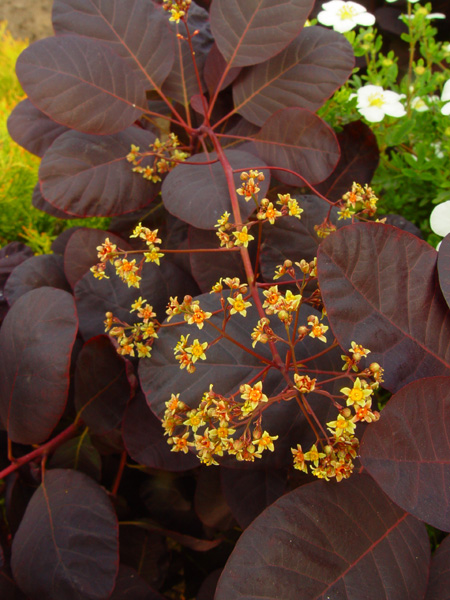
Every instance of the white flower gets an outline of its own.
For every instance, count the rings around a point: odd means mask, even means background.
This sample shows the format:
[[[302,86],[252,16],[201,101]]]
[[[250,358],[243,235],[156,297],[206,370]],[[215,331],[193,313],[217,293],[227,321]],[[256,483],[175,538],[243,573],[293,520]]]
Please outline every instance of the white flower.
[[[434,233],[440,236],[445,237],[450,231],[450,199],[437,205],[432,211],[430,217],[430,226]]]
[[[409,0],[407,1],[411,3],[412,4],[417,2],[420,0]],[[398,1],[396,0],[386,0],[386,2],[391,3]]]
[[[332,0],[321,5],[324,10],[317,14],[317,19],[322,25],[331,26],[336,31],[343,33],[352,30],[356,25],[369,26],[375,24],[375,18],[372,14],[368,13],[365,7],[357,3],[350,1],[336,0]]]
[[[450,113],[450,80],[448,80],[444,85],[441,96],[441,101],[445,102],[447,103],[443,105],[441,109],[441,113],[444,115],[449,115]]]
[[[411,104],[411,108],[419,112],[424,112],[430,109],[423,99],[419,97],[416,97],[412,99]]]
[[[398,94],[392,91],[386,90],[379,86],[369,84],[359,89],[356,95],[358,100],[357,105],[358,110],[369,122],[379,122],[383,119],[385,115],[396,117],[401,117],[407,114],[400,101],[404,96],[404,94]]]

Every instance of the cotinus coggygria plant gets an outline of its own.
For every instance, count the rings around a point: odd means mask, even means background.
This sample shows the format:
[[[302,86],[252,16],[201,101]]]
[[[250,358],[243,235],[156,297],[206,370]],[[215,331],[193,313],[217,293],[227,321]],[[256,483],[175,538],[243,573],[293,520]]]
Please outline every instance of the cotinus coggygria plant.
[[[42,159],[32,204],[58,217],[112,217],[108,231],[76,227],[55,239],[52,255],[32,256],[16,244],[1,256],[6,314],[0,332],[0,415],[2,426],[1,597],[58,600],[192,599],[207,600],[346,598],[432,599],[445,598],[450,542],[441,532],[449,531],[450,321],[450,240],[445,239],[439,253],[419,238],[377,217],[377,197],[369,185],[379,156],[373,133],[359,120],[336,133],[315,113],[353,72],[354,52],[342,34],[317,26],[304,26],[314,4],[311,0],[216,0],[199,4],[188,0],[55,0],[52,14],[55,36],[31,44],[17,60],[17,75],[27,95],[8,119],[11,137]],[[432,559],[425,522],[441,543]]]

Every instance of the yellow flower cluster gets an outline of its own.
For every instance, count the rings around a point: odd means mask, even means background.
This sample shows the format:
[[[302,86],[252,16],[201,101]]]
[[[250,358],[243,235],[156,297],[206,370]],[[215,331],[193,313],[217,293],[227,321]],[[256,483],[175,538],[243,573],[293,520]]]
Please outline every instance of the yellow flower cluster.
[[[354,182],[350,191],[342,196],[341,205],[342,209],[338,212],[339,216],[338,219],[348,219],[357,214],[360,216],[365,215],[371,217],[376,215],[378,198],[370,187],[366,184],[363,189],[361,185]]]
[[[113,337],[116,338],[119,345],[117,352],[121,355],[128,355],[134,357],[145,358],[151,356],[151,347],[154,339],[158,337],[157,332],[159,325],[156,319],[156,314],[151,306],[146,299],[139,297],[131,306],[131,312],[137,311],[137,316],[141,321],[133,325],[129,325],[121,321],[110,312],[105,313],[106,318],[104,322],[106,332]]]
[[[150,151],[140,152],[140,147],[132,144],[130,153],[126,157],[127,161],[133,164],[133,171],[142,175],[144,179],[150,180],[154,183],[161,181],[160,175],[168,172],[174,168],[179,162],[182,162],[188,158],[189,154],[178,149],[180,143],[176,134],[170,133],[166,140],[162,142],[157,137],[154,143],[149,146]],[[141,166],[142,159],[148,156],[154,156],[155,158],[153,165]]]
[[[208,347],[208,342],[201,343],[198,339],[195,339],[193,343],[189,345],[188,340],[190,333],[186,336],[181,336],[174,349],[174,353],[176,360],[178,360],[180,364],[180,369],[186,368],[187,372],[194,373],[196,369],[195,363],[199,360],[206,360],[206,356],[205,351]]]
[[[261,417],[251,431],[248,425],[239,437],[235,435],[241,421],[251,419],[255,412],[260,410],[261,405],[268,403],[268,397],[262,392],[262,381],[252,384],[243,384],[240,389],[240,396],[243,402],[237,401],[232,397],[228,398],[214,392],[211,384],[209,391],[204,394],[197,409],[191,409],[181,401],[178,394],[172,394],[171,398],[166,402],[166,409],[162,423],[169,443],[172,447],[172,451],[188,453],[189,448],[194,449],[201,462],[208,465],[218,465],[216,458],[226,454],[235,456],[238,461],[253,461],[261,457],[265,450],[274,451],[274,443],[279,436],[271,436],[267,431],[263,431],[260,424]],[[185,426],[176,436],[175,431]]]
[[[297,449],[291,449],[294,461],[294,468],[308,473],[307,461],[312,462],[311,473],[316,476],[328,480],[335,477],[337,481],[348,478],[352,473],[354,466],[353,461],[356,457],[359,445],[359,441],[355,434],[356,424],[363,421],[369,423],[377,421],[380,416],[378,411],[372,409],[372,395],[383,380],[382,376],[383,370],[377,363],[373,363],[367,368],[360,372],[361,377],[356,377],[351,387],[345,387],[340,390],[346,405],[341,407],[336,419],[327,423],[327,428],[331,435],[321,442],[323,452],[319,452],[315,443],[308,452],[303,452],[301,445],[297,445]],[[342,356],[348,359],[346,369],[358,370],[358,364],[360,360],[368,355],[371,351],[352,341],[349,353],[353,354],[353,358]],[[312,379],[306,375],[294,374],[295,387],[303,394],[313,391],[316,387],[316,379]],[[370,377],[374,380],[370,384],[364,377]]]
[[[140,273],[141,273],[143,261],[137,264],[135,259],[129,261],[127,257],[129,252],[121,250],[107,238],[104,242],[96,248],[98,257],[101,261],[89,269],[97,279],[108,278],[105,271],[108,262],[114,265],[116,273],[129,287],[134,287],[139,288],[141,279]],[[158,230],[151,230],[139,223],[135,228],[130,238],[142,238],[146,243],[148,250],[143,252],[144,262],[153,262],[160,265],[160,258],[165,255],[160,252],[160,248],[154,244],[161,243],[161,239],[157,237]]]
[[[164,0],[163,8],[171,13],[170,21],[177,23],[184,17],[185,17],[191,4],[191,0]]]
[[[289,289],[283,294],[278,290],[278,286],[275,285],[262,292],[266,299],[262,305],[268,316],[276,314],[282,322],[289,324],[292,322],[293,314],[299,307],[302,299],[301,294],[293,294]]]
[[[343,479],[349,478],[353,471],[354,466],[353,461],[357,456],[359,445],[359,441],[356,437],[352,437],[342,434],[339,439],[332,438],[329,444],[323,446],[323,453],[318,450],[316,444],[312,445],[309,451],[304,453],[300,444],[298,444],[296,449],[291,449],[293,456],[294,468],[307,473],[308,469],[306,462],[312,463],[311,467],[311,473],[316,477],[327,480],[334,478],[339,482]]]

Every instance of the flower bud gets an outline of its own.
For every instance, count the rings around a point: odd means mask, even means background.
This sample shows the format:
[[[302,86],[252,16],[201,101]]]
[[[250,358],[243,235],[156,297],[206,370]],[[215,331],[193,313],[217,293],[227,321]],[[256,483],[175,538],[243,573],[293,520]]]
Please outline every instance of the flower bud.
[[[346,419],[350,418],[352,414],[350,408],[346,407],[341,411],[341,415]]]
[[[374,373],[379,372],[380,368],[380,365],[378,363],[374,362],[370,364],[369,369]]]

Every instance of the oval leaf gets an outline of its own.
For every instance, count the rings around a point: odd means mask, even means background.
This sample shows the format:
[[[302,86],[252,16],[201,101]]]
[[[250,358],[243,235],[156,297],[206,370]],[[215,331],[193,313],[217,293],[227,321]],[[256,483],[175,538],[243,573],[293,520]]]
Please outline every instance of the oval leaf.
[[[68,128],[55,122],[32,104],[27,97],[18,104],[10,115],[7,122],[8,132],[14,141],[23,147],[28,151],[40,157],[44,155],[46,151],[57,137],[68,130]]]
[[[450,235],[447,235],[442,241],[439,250],[437,262],[437,266],[441,290],[449,308],[450,306]]]
[[[23,51],[17,60],[16,70],[20,83],[34,105],[56,122],[71,128],[91,134],[111,134],[122,130],[129,126],[145,112],[146,104],[145,90],[142,83],[124,60],[104,45],[88,38],[75,35],[66,35],[37,41]]]
[[[213,0],[210,11],[211,27],[219,49],[229,65],[235,67],[240,67],[260,63],[279,53],[301,30],[314,4],[313,0],[245,0],[245,3],[239,0]]]
[[[450,487],[450,442],[448,434],[448,428],[450,424],[450,377],[434,377],[415,381],[404,387],[391,398],[382,412],[379,422],[367,428],[361,446],[361,462],[384,491],[397,504],[415,516],[442,530],[450,531],[450,499],[447,492]]]
[[[287,107],[298,107],[316,111],[347,79],[351,73],[354,65],[354,54],[351,46],[341,34],[319,27],[307,27],[284,50],[266,62],[244,71],[233,85],[233,97],[235,109],[249,121],[257,125],[263,125],[268,118],[278,110]]]
[[[330,598],[376,600],[383,598],[417,600],[423,599],[428,576],[429,544],[424,525],[392,503],[368,475],[354,475],[342,485],[320,481],[305,485],[282,497],[260,515],[246,530],[239,539],[225,567],[217,587],[215,600],[246,600],[257,598],[272,600],[325,600]]]
[[[360,121],[354,121],[344,126],[341,132],[337,134],[339,144],[341,151],[341,157],[333,173],[324,181],[316,186],[316,189],[330,200],[335,201],[340,200],[343,195],[351,190],[353,182],[358,182],[362,185],[369,184],[379,163],[379,152],[376,137],[368,125]]]
[[[297,108],[287,108],[277,112],[267,120],[259,132],[253,138],[258,153],[268,165],[280,167],[291,170],[298,173],[310,183],[315,184],[327,178],[335,168],[340,156],[339,146],[334,132],[325,122],[313,113],[305,109]],[[285,184],[297,186],[302,184],[302,179],[294,175],[281,171],[275,171],[274,175]]]
[[[76,366],[74,378],[74,401],[78,414],[94,434],[103,435],[114,429],[121,423],[125,409],[131,394],[131,388],[128,376],[129,364],[123,357],[119,356],[108,336],[103,335],[94,338],[85,343],[78,356]]]
[[[102,600],[110,595],[114,587],[118,566],[118,522],[110,501],[104,490],[87,476],[74,470],[55,469],[47,472],[40,487],[36,491],[28,505],[25,515],[13,542],[11,564],[14,576],[22,590],[34,600],[45,598],[49,600]]]
[[[63,266],[63,260],[61,256],[53,254],[41,255],[31,257],[16,267],[9,277],[5,285],[5,295],[9,304],[13,305],[16,301],[20,297],[31,290],[46,286],[61,289],[70,292],[70,287],[65,276]]]
[[[217,154],[213,152],[208,155],[204,153],[197,154],[191,157],[187,165],[181,163],[167,175],[162,186],[162,196],[164,204],[168,211],[180,219],[200,229],[213,229],[221,215],[227,211],[232,213],[232,209],[227,182],[223,167],[217,159]],[[254,155],[240,150],[226,150],[225,155],[233,169],[250,169],[260,167],[266,178],[260,185],[260,197],[264,197],[270,182],[270,172],[262,169],[264,163]],[[245,201],[242,196],[238,196],[239,203],[242,219],[245,221],[255,209],[254,203]],[[233,174],[235,190],[241,186],[240,172]],[[215,160],[218,162],[205,165],[193,165],[192,163],[210,162]]]
[[[117,54],[126,60],[127,64],[141,80],[146,89],[154,89],[160,87],[172,68],[174,57],[174,46],[168,23],[167,13],[154,3],[146,0],[110,0],[106,2],[99,0],[56,0],[53,5],[52,22],[56,34],[77,34],[94,39],[109,47]]]
[[[154,141],[155,137],[151,132],[135,127],[130,127],[124,131],[110,136],[94,136],[74,131],[68,131],[59,137],[44,156],[39,169],[39,176],[43,197],[57,209],[78,217],[95,216],[114,216],[134,211],[146,206],[151,202],[159,187],[132,171],[133,167],[126,159],[132,144],[139,146],[143,151]]]
[[[47,287],[43,287],[31,291],[20,297],[8,313],[0,331],[0,416],[11,440],[23,444],[37,444],[46,440],[60,419],[65,407],[69,386],[69,371],[72,349],[77,331],[78,322],[73,297],[65,291]]]
[[[385,387],[394,393],[407,383],[421,378],[436,375],[450,375],[450,313],[440,291],[435,268],[437,253],[431,246],[409,233],[388,225],[376,223],[360,223],[343,227],[324,240],[318,250],[318,276],[323,298],[333,332],[342,348],[349,349],[353,340],[371,350],[370,359],[379,363],[384,369]]]

